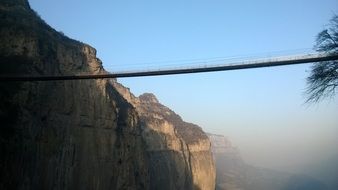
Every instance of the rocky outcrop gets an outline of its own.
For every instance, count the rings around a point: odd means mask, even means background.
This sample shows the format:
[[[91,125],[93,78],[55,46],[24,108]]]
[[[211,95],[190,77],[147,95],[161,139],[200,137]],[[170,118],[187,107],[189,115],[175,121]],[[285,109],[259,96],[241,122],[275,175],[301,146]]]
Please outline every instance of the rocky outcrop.
[[[163,189],[214,189],[215,185],[215,169],[210,148],[210,142],[207,136],[200,127],[193,124],[184,122],[181,117],[168,108],[162,105],[153,94],[149,93],[142,94],[138,97],[133,96],[128,89],[114,81],[114,86],[136,109],[140,117],[141,126],[143,127],[142,136],[146,144],[147,158],[151,161],[150,170],[150,177],[152,180],[151,188],[156,189],[160,187]],[[167,180],[174,183],[167,184]]]
[[[210,142],[199,127],[184,122],[174,113],[160,104],[154,96],[143,96],[136,98],[125,88],[114,80],[99,79],[101,80],[89,80],[34,82],[0,82],[0,122],[0,189],[214,189],[215,172],[210,152]],[[72,75],[86,73],[96,74],[105,73],[101,62],[96,56],[96,49],[69,38],[51,28],[30,9],[27,0],[1,0],[0,5],[0,74],[13,75]]]
[[[145,129],[142,134],[145,140],[149,158],[154,165],[150,167],[151,169],[151,175],[154,175],[152,179],[158,184],[158,187],[163,187],[166,178],[172,179],[169,181],[175,181],[177,186],[168,187],[167,189],[178,189],[178,187],[186,187],[183,189],[188,189],[191,185],[200,189],[214,189],[215,181],[215,170],[212,157],[210,150],[210,142],[207,136],[200,127],[183,121],[180,116],[161,104],[159,102],[154,95],[147,93],[149,94],[144,94],[139,97],[140,103],[136,105],[142,124]],[[172,159],[177,163],[176,167],[171,167]]]

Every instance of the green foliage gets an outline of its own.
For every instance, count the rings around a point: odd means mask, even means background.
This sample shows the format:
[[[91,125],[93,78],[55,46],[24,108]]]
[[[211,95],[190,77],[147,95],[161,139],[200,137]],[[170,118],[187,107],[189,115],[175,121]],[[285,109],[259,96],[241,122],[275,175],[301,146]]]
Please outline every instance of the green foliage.
[[[306,94],[308,95],[307,102],[318,102],[324,98],[333,97],[336,93],[336,88],[338,85],[338,61],[337,60],[333,61],[325,61],[316,63],[311,67],[311,71],[310,75],[307,79],[307,87]],[[338,15],[336,15],[331,19],[329,28],[322,31],[318,34],[315,47],[316,51],[330,55],[338,54]]]

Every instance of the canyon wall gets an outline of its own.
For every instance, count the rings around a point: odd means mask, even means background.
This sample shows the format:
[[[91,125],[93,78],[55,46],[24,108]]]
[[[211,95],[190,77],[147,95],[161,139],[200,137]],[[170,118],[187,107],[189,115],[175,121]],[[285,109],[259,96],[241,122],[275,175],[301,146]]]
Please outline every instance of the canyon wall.
[[[183,122],[180,117],[159,103],[154,96],[147,94],[136,98],[113,78],[92,80],[17,82],[0,82],[0,123],[0,189],[204,189],[215,189],[215,170],[210,151],[210,142],[200,127]],[[0,0],[0,75],[56,75],[105,74],[101,61],[96,57],[96,50],[88,45],[71,39],[56,31],[45,23],[29,6],[27,0]]]
[[[152,180],[151,188],[161,187],[161,189],[188,189],[193,186],[196,189],[214,189],[216,176],[215,172],[215,168],[211,152],[210,142],[207,136],[199,126],[189,123],[183,121],[180,116],[160,103],[154,95],[150,93],[146,93],[136,97],[126,88],[115,81],[112,83],[122,96],[135,107],[140,117],[142,132],[142,136],[146,145],[147,158],[152,163],[149,167],[150,171],[150,177]],[[174,183],[168,184],[167,180]]]

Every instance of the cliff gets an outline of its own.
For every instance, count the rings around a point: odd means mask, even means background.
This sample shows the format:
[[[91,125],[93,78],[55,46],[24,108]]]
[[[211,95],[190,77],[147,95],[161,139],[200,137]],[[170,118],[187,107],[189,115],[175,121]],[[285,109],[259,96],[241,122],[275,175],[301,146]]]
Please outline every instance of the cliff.
[[[160,103],[154,95],[150,93],[146,93],[136,97],[120,84],[115,81],[112,83],[122,96],[132,104],[136,109],[139,115],[142,129],[142,136],[146,145],[147,158],[152,163],[149,167],[150,171],[150,177],[152,180],[151,188],[156,189],[159,187],[162,189],[189,189],[192,187],[196,189],[214,189],[215,185],[215,168],[212,157],[210,143],[208,138],[201,128],[196,125],[189,123],[183,121],[180,116]],[[168,184],[169,180],[173,183]]]
[[[0,189],[214,189],[215,172],[210,150],[210,142],[201,129],[194,125],[183,122],[179,116],[152,99],[142,97],[136,98],[125,88],[112,79],[59,81],[39,82],[0,82],[0,123]],[[43,75],[72,75],[84,73],[105,73],[101,62],[96,56],[96,50],[88,45],[71,39],[56,31],[39,18],[30,8],[27,0],[0,0],[0,74]],[[170,117],[160,117],[167,114],[164,110],[169,112]]]
[[[140,115],[142,125],[146,128],[142,134],[145,140],[149,158],[154,165],[151,168],[152,179],[154,179],[158,186],[162,186],[166,179],[172,179],[169,181],[176,181],[175,185],[167,189],[177,189],[183,185],[187,190],[191,183],[192,184],[200,189],[214,189],[215,183],[215,169],[210,148],[210,142],[207,136],[202,130],[201,128],[193,124],[184,122],[179,116],[168,108],[159,103],[153,94],[144,94],[139,97],[140,103],[136,105],[138,112]],[[175,167],[172,167],[172,159],[177,163]],[[162,174],[163,170],[167,172],[163,173]]]

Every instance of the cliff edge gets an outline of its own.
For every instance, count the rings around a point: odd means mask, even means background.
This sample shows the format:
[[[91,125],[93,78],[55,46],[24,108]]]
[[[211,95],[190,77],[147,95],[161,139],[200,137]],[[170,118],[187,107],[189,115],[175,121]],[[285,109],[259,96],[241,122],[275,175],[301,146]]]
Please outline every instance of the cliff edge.
[[[210,151],[210,142],[199,127],[185,123],[175,114],[176,121],[172,121],[168,118],[161,117],[167,109],[152,97],[135,98],[127,89],[112,79],[58,81],[40,82],[0,82],[0,118],[1,122],[0,133],[0,189],[190,189],[213,189],[215,173]],[[98,74],[106,73],[101,62],[96,56],[96,50],[90,46],[66,37],[49,26],[30,8],[27,0],[1,0],[0,5],[0,74],[13,75],[72,75],[86,73]],[[193,134],[199,134],[194,138]]]
[[[216,176],[214,163],[212,158],[210,141],[207,136],[199,126],[189,123],[183,121],[181,117],[167,107],[161,104],[153,94],[149,93],[145,93],[136,98],[127,88],[114,81],[113,84],[123,97],[134,106],[139,115],[142,131],[142,136],[146,145],[147,158],[152,163],[149,167],[150,177],[152,180],[151,188],[156,189],[159,187],[162,189],[214,189]],[[167,181],[174,182],[168,184]]]

